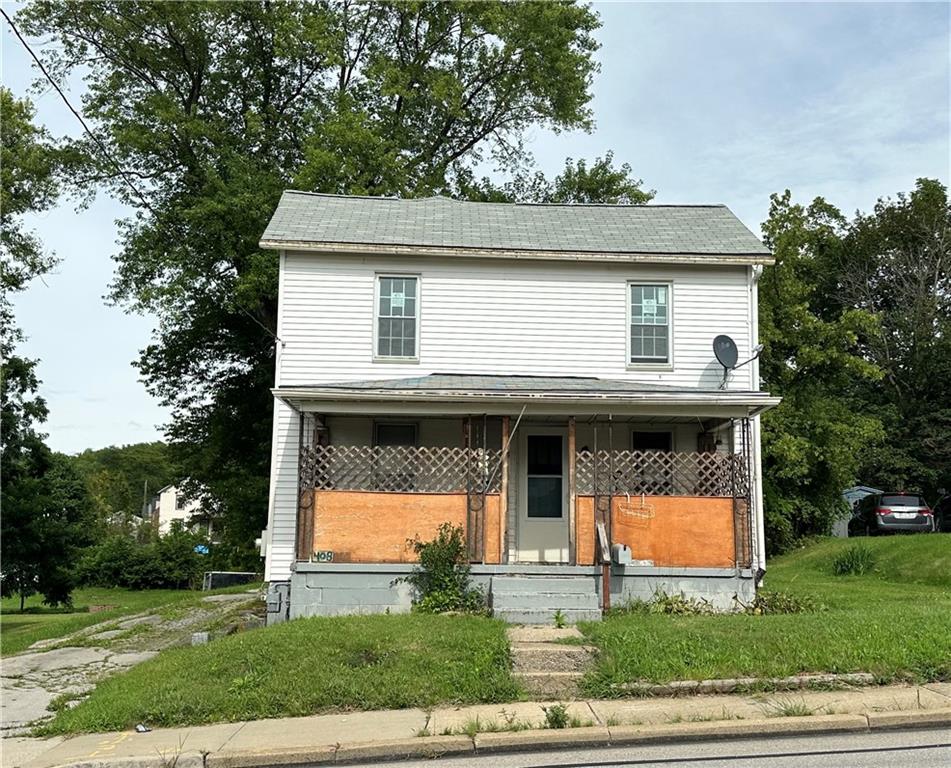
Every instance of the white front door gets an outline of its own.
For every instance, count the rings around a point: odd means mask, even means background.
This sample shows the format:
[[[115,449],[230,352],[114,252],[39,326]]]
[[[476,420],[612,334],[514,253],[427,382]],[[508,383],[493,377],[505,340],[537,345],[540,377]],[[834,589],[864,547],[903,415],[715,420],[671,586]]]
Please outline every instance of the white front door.
[[[569,556],[567,431],[563,427],[524,427],[519,438],[518,544],[517,561],[531,563],[568,563]]]

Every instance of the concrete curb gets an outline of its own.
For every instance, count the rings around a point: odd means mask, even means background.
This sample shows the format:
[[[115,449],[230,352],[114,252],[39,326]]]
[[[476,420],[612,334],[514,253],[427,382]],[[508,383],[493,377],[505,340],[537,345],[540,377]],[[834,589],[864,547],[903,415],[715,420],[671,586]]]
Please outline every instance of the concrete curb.
[[[841,674],[808,674],[779,678],[746,678],[672,681],[664,684],[658,684],[634,682],[619,684],[617,689],[636,696],[655,697],[664,698],[702,694],[725,694],[760,691],[783,691],[816,690],[873,686],[876,682],[874,676],[868,673],[845,673]]]
[[[484,754],[548,749],[684,742],[777,736],[815,735],[824,733],[863,732],[910,727],[951,728],[951,707],[940,709],[870,713],[866,715],[847,714],[644,725],[602,726],[481,733],[472,738],[465,736],[433,736],[358,744],[316,746],[309,748],[275,749],[210,753],[204,756],[193,752],[180,754],[175,768],[283,768],[287,766],[342,764],[364,761],[384,762],[476,753]],[[168,759],[157,756],[91,759],[61,764],[54,768],[168,768]]]
[[[870,729],[875,730],[921,726],[936,727],[944,726],[951,729],[951,707],[937,709],[910,711],[899,711],[871,713],[867,715]]]

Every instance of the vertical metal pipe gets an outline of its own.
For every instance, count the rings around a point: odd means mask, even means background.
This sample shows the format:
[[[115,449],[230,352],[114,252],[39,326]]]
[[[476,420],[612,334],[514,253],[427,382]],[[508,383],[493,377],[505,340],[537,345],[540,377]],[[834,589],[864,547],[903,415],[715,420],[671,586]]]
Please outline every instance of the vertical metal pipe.
[[[507,550],[508,506],[509,472],[508,452],[510,437],[510,417],[506,415],[502,417],[501,430],[501,444],[502,448],[501,463],[500,505],[499,542],[499,563],[504,564],[508,563]]]
[[[568,506],[569,522],[569,562],[572,566],[577,564],[577,550],[576,491],[576,420],[573,416],[568,419],[568,486],[569,502]]]

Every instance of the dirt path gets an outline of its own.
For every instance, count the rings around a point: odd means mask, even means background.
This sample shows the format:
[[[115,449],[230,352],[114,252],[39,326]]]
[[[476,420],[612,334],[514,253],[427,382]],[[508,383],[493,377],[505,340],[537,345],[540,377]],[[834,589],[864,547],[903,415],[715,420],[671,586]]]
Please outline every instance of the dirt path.
[[[57,708],[77,704],[103,679],[149,659],[165,648],[191,644],[192,633],[204,631],[217,635],[263,623],[258,614],[261,598],[258,591],[244,593],[207,596],[197,603],[182,606],[174,605],[157,611],[102,622],[65,637],[41,641],[30,647],[26,652],[3,659],[0,668],[0,733],[4,738],[26,734],[31,726],[53,717]]]

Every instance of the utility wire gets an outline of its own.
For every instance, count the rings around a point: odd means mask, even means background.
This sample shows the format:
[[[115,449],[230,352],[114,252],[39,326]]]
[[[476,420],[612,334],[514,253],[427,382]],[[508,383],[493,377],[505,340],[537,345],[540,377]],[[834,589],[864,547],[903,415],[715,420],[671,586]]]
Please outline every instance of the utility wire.
[[[41,60],[26,41],[13,21],[4,9],[0,6],[0,12],[23,47],[29,54],[48,82],[56,91],[64,103],[77,119],[87,134],[97,145],[106,159],[111,163],[113,167],[140,202],[157,220],[157,213],[152,207],[111,154],[106,146],[93,132],[87,124],[79,111],[74,108],[58,84],[50,74]]]
[[[90,128],[81,114],[71,103],[68,98],[37,55],[22,35],[14,22],[4,9],[0,5],[0,13],[6,21],[22,46],[27,52],[35,63],[47,81],[54,89],[66,106],[79,122],[86,133],[95,143],[105,157],[142,205],[152,215],[156,225],[160,228],[165,229],[158,214],[132,180],[129,175],[114,158],[105,144]],[[274,339],[283,345],[284,343],[276,334],[236,300],[232,298],[233,305],[242,312]]]

